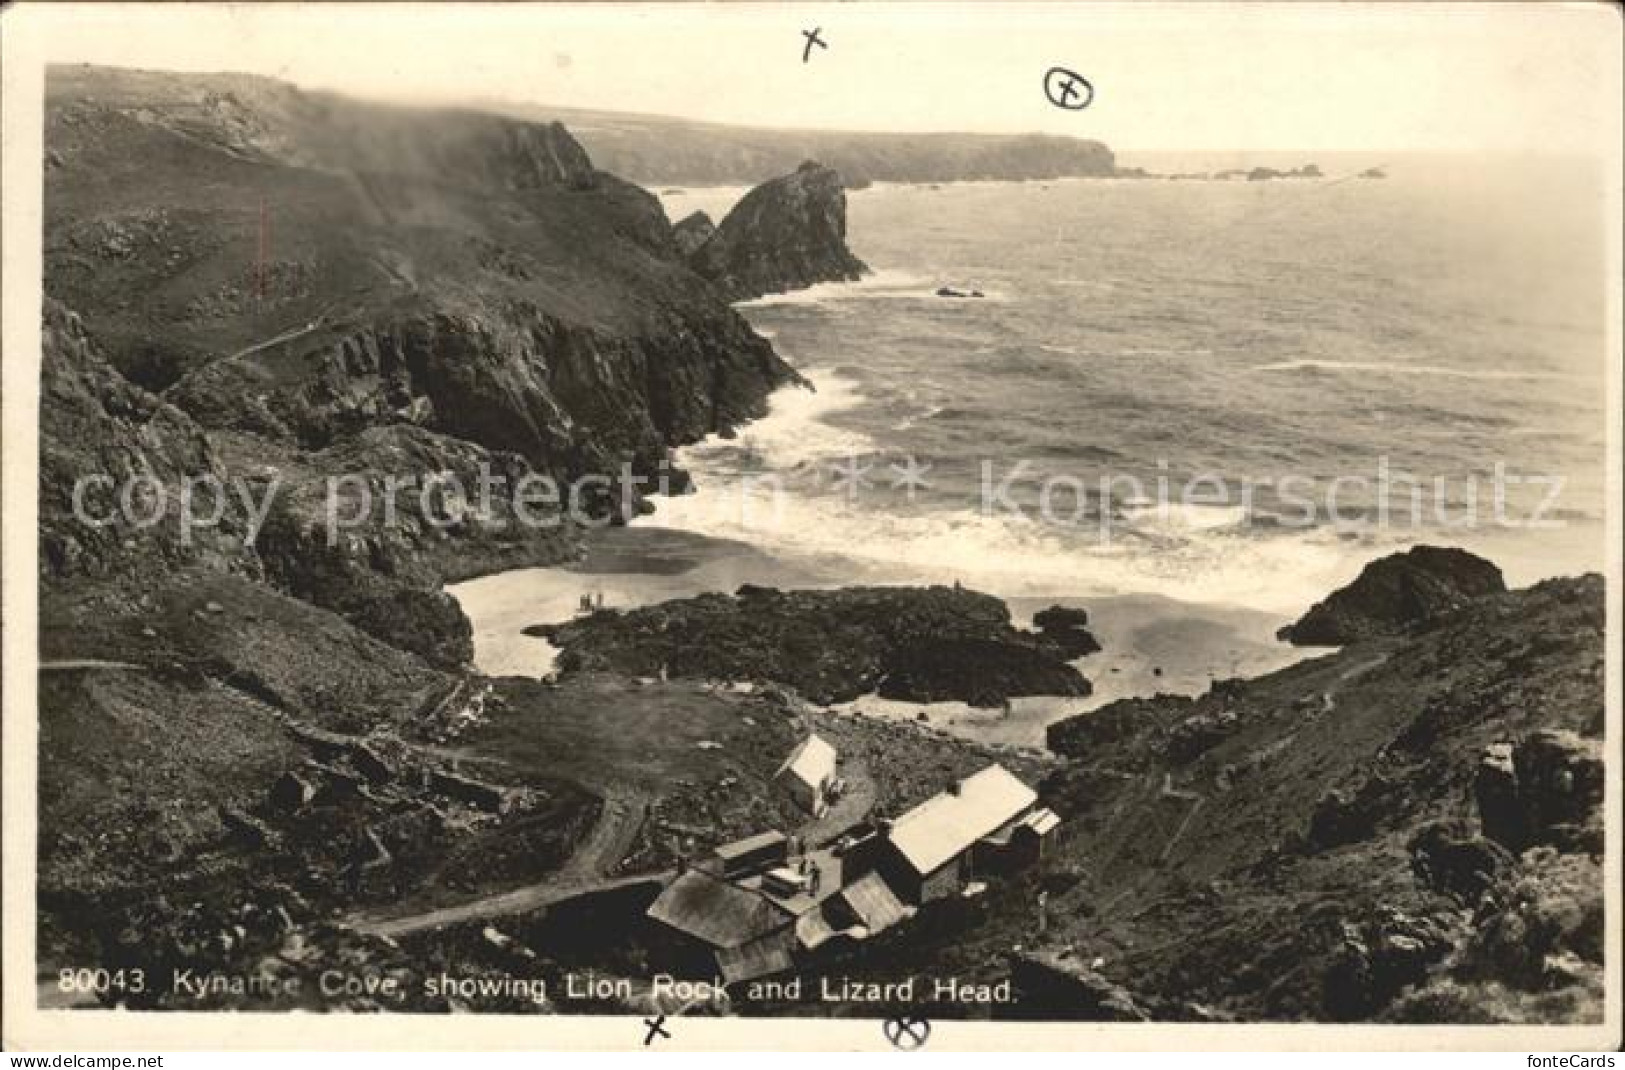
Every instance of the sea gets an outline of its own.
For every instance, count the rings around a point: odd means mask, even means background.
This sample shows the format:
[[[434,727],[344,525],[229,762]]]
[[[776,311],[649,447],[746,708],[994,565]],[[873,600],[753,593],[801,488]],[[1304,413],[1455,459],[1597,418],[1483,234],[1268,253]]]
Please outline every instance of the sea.
[[[873,270],[865,279],[745,302],[738,309],[812,385],[776,393],[766,419],[679,451],[698,492],[657,501],[654,515],[603,535],[580,566],[504,573],[451,587],[474,623],[477,665],[489,673],[545,674],[554,651],[520,628],[570,616],[584,592],[620,608],[754,582],[787,586],[958,583],[1006,597],[1018,622],[1051,603],[1085,607],[1105,651],[1077,663],[1096,686],[1090,700],[1023,700],[1009,717],[962,709],[930,711],[943,726],[979,738],[1035,746],[1050,719],[1131,694],[1199,691],[1218,678],[1269,671],[1308,654],[1276,641],[1273,633],[1378,556],[1420,543],[1461,546],[1494,559],[1513,586],[1604,567],[1608,359],[1604,181],[1587,161],[1442,155],[1319,157],[1322,179],[1234,180],[1104,179],[876,186],[848,193],[848,244]],[[1146,154],[1119,162],[1163,173],[1303,165],[1309,157]],[[661,198],[672,220],[700,208],[718,220],[745,189],[664,190]],[[859,703],[876,716],[919,716],[873,698]]]

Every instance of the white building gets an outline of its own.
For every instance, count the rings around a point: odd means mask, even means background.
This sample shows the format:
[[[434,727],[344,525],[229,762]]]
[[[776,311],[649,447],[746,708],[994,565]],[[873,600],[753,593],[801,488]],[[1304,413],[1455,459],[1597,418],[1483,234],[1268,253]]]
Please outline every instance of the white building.
[[[828,810],[830,793],[836,779],[837,753],[835,747],[816,734],[811,734],[794,750],[775,774],[774,780],[783,785],[801,807],[818,818]]]

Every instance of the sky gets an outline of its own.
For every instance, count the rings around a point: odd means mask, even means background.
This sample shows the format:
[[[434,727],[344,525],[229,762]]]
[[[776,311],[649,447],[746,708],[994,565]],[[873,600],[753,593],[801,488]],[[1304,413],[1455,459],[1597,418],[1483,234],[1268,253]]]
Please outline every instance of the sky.
[[[34,19],[49,60],[182,70],[238,70],[277,76],[303,86],[397,100],[458,103],[484,100],[655,113],[739,124],[863,130],[1036,131],[1102,139],[1119,151],[1494,151],[1602,155],[1619,143],[1621,15],[1609,4],[1147,4],[899,4],[295,5],[25,6],[5,14]],[[1090,80],[1095,101],[1082,111],[1062,111],[1043,96],[1044,71],[1058,64]],[[816,28],[825,43],[803,63],[804,31]]]

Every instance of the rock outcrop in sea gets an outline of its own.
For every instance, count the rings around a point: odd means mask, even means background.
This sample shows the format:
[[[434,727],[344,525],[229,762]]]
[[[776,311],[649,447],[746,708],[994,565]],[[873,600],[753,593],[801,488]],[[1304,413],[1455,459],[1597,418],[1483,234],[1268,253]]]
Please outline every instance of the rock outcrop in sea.
[[[808,160],[793,173],[762,184],[748,193],[726,216],[711,235],[689,258],[696,272],[715,283],[731,302],[800,289],[822,282],[855,281],[869,270],[846,246],[846,198],[840,175],[830,168]]]
[[[1494,564],[1461,549],[1420,545],[1369,563],[1352,583],[1332,593],[1293,624],[1279,630],[1278,638],[1302,646],[1340,645],[1376,635],[1395,634],[1456,609],[1477,598],[1507,590],[1500,571]]]

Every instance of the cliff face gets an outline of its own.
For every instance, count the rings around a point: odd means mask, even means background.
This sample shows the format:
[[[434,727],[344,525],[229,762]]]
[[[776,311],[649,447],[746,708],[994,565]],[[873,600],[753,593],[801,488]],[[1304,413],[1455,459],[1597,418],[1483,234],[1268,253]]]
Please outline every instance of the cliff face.
[[[693,122],[673,118],[540,107],[509,109],[513,114],[579,125],[585,146],[600,166],[638,182],[653,185],[726,185],[762,182],[795,168],[802,160],[816,159],[838,170],[854,190],[875,182],[945,182],[975,180],[1033,180],[1114,175],[1116,165],[1112,151],[1100,141],[1047,135],[872,133],[766,129]]]
[[[163,390],[207,427],[251,430],[300,448],[322,448],[365,427],[406,422],[524,456],[544,470],[574,472],[626,454],[648,462],[668,447],[759,415],[767,392],[795,376],[683,263],[664,215],[653,196],[599,171],[565,129],[464,112],[385,108],[236,76],[198,77],[74,68],[52,72],[47,114],[46,267],[47,290],[80,314],[118,368],[140,385]]]
[[[70,577],[147,576],[187,563],[206,561],[225,571],[255,572],[254,556],[243,546],[247,530],[244,513],[231,502],[220,524],[182,536],[181,504],[176,493],[189,479],[225,479],[225,466],[200,427],[183,411],[124,379],[101,355],[79,316],[47,297],[42,324],[39,538],[41,575],[48,581]]]
[[[444,576],[557,560],[570,553],[568,531],[496,531],[512,514],[470,518],[452,531],[364,522],[331,544],[320,527],[322,482],[334,464],[351,476],[507,473],[512,483],[532,471],[563,483],[587,474],[656,473],[669,448],[759,416],[772,389],[798,378],[685,261],[655,197],[597,169],[563,127],[466,112],[380,107],[239,75],[182,75],[74,67],[53,69],[47,84],[45,282],[48,295],[42,546],[48,579],[114,575],[144,565],[199,562],[253,572],[442,663],[467,655],[466,622],[436,589]],[[124,538],[117,528],[86,531],[69,516],[74,479],[105,472],[117,480],[145,465],[168,484],[191,475],[280,481],[253,548],[243,548],[245,508],[229,502],[224,525],[183,544],[174,517]],[[594,510],[620,511],[608,490],[593,500]],[[414,611],[440,622],[414,635]]]
[[[716,283],[731,301],[773,293],[801,289],[820,282],[857,280],[868,268],[845,247],[846,202],[840,174],[808,160],[793,173],[764,183],[751,191],[729,212],[713,233],[689,258],[697,272]]]

